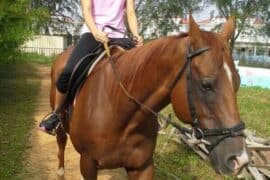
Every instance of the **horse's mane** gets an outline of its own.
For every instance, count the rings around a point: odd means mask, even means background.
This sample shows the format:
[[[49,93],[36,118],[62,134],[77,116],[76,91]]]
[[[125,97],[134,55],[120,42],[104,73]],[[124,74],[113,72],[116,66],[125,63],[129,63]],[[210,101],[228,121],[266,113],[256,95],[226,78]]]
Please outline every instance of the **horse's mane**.
[[[139,77],[143,72],[147,70],[146,65],[152,61],[158,61],[158,57],[164,56],[166,54],[170,55],[168,54],[176,53],[178,49],[177,43],[178,45],[180,41],[180,40],[188,36],[187,32],[182,34],[174,36],[162,37],[148,42],[143,46],[135,48],[132,49],[127,51],[122,54],[117,61],[119,69],[120,68],[121,68],[120,72],[127,71],[129,78],[126,79],[126,81],[130,82],[134,81],[134,79]],[[125,64],[129,65],[127,66],[123,65]],[[123,61],[125,62],[120,62]]]

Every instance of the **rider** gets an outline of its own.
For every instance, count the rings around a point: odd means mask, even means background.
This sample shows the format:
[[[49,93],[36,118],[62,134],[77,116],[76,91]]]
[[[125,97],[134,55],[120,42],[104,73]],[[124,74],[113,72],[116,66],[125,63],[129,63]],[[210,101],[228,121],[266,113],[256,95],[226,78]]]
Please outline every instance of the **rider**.
[[[81,0],[82,9],[85,22],[81,30],[81,37],[70,56],[68,61],[65,67],[56,84],[57,88],[56,93],[54,110],[51,116],[41,122],[39,125],[39,129],[51,135],[60,121],[59,116],[59,112],[61,107],[64,103],[66,96],[68,85],[69,80],[73,69],[78,61],[86,55],[90,53],[97,47],[102,43],[108,43],[110,39],[119,39],[124,38],[124,33],[126,30],[124,19],[124,13],[126,12],[129,28],[133,36],[133,39],[136,46],[140,46],[143,44],[143,40],[138,31],[138,25],[134,7],[135,5],[135,0]],[[109,28],[106,28],[106,26],[110,26],[118,30],[116,31]]]

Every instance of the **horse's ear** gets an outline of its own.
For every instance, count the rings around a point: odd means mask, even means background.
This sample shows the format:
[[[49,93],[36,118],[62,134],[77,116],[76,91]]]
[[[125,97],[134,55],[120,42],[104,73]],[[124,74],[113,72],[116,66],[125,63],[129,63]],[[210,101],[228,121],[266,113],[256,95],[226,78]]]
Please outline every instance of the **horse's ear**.
[[[201,41],[201,32],[198,25],[197,24],[194,20],[190,11],[189,16],[189,35],[191,39],[191,42],[194,43],[196,42],[197,43]]]
[[[225,41],[229,41],[229,40],[234,33],[235,31],[235,25],[236,21],[234,16],[231,17],[227,20],[223,26],[221,31],[220,33],[223,39],[227,40]]]

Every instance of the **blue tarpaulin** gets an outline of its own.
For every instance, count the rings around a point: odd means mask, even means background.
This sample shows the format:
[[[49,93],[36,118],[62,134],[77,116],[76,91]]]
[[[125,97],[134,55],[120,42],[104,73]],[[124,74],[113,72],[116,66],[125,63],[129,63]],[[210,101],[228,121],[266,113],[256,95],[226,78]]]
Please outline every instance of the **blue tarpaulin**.
[[[258,68],[244,67],[238,66],[237,68],[239,72],[241,79],[241,85],[246,86],[258,86],[264,88],[269,88],[270,90],[270,69]]]

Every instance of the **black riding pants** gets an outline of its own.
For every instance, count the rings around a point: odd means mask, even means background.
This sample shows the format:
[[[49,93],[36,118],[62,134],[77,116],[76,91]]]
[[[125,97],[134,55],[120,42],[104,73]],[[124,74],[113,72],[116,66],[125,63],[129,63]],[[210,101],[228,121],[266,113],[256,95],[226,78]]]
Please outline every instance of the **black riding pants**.
[[[90,33],[84,33],[80,38],[69,58],[67,63],[56,84],[56,85],[58,89],[61,93],[66,93],[68,89],[68,84],[72,73],[75,66],[76,66],[77,62],[90,53],[91,53],[97,48],[102,45],[100,42],[96,41],[92,34]],[[129,46],[125,48],[128,49],[134,46],[132,41],[131,43],[130,40],[126,38],[113,38],[109,40],[111,41],[110,42],[114,41],[119,43],[114,43],[116,44],[122,44],[125,46]]]

